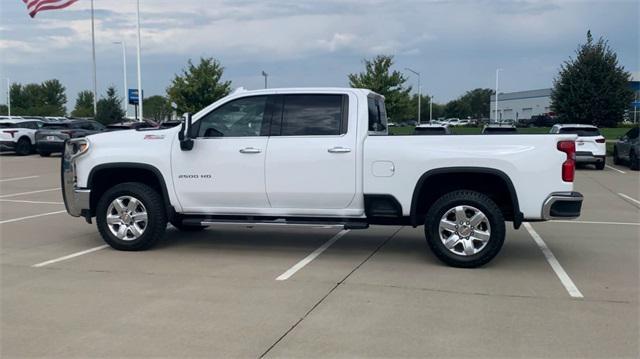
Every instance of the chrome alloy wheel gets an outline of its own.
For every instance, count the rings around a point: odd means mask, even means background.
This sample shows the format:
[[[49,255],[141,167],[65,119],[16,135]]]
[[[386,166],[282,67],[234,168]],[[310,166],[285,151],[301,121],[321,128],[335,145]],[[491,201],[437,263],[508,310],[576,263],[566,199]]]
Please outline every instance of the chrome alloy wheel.
[[[132,241],[137,239],[143,235],[148,223],[148,215],[145,206],[137,199],[131,196],[120,196],[112,201],[107,210],[106,222],[112,234],[121,240],[128,241]]]
[[[445,212],[440,221],[439,228],[440,239],[446,248],[457,255],[468,256],[476,254],[485,248],[490,239],[491,231],[489,220],[483,212],[474,207],[466,205],[460,205],[450,209]]]

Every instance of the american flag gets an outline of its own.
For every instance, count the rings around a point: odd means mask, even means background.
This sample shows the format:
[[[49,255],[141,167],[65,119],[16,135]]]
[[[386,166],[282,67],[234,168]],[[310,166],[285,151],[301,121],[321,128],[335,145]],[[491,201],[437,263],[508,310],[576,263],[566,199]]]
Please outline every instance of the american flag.
[[[32,18],[40,11],[60,9],[65,8],[71,5],[78,0],[23,0],[27,7],[29,14]]]

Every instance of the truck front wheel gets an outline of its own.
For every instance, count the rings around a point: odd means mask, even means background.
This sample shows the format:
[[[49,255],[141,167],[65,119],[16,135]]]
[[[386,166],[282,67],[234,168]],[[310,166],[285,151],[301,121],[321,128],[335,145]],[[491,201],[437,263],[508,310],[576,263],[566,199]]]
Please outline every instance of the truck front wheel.
[[[505,234],[505,227],[504,218],[500,209],[492,199],[482,193],[466,190],[459,190],[445,194],[432,205],[427,214],[425,225],[425,233],[428,245],[436,256],[446,264],[456,267],[470,268],[484,265],[493,259],[498,253],[503,245]]]
[[[163,202],[161,197],[153,188],[141,183],[129,182],[116,185],[105,192],[98,201],[96,209],[96,220],[98,229],[105,242],[115,249],[129,251],[145,250],[153,246],[165,233],[167,220]]]

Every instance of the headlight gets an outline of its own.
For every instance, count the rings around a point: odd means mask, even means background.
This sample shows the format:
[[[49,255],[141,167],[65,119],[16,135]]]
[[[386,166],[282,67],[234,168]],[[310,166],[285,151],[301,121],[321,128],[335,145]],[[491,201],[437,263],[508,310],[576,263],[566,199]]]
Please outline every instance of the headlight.
[[[72,139],[67,141],[66,149],[65,151],[69,156],[71,158],[75,158],[80,156],[84,154],[88,151],[90,147],[90,141],[86,138],[80,138],[76,139]]]

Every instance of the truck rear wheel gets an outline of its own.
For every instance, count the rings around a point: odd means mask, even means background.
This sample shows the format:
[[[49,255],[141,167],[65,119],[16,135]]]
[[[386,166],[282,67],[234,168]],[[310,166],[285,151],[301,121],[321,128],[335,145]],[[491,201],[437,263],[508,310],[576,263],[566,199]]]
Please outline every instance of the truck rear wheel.
[[[154,189],[142,183],[129,182],[117,185],[106,191],[99,200],[96,209],[96,220],[98,229],[105,242],[115,249],[129,251],[145,250],[153,246],[165,234],[167,219],[162,198]]]
[[[492,199],[482,193],[466,190],[459,190],[445,194],[432,205],[427,214],[425,225],[425,233],[428,245],[436,256],[442,261],[450,266],[468,268],[481,266],[492,260],[498,253],[502,247],[505,235],[505,227],[504,218],[501,211]]]

